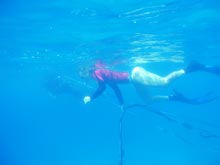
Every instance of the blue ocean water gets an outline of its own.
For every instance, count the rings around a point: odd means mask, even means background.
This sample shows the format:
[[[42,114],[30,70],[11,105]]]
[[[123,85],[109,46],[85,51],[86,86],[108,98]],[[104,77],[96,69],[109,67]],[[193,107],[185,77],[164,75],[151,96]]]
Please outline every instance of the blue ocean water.
[[[119,137],[119,123],[121,112],[113,92],[108,89],[105,94],[89,104],[84,105],[83,96],[91,93],[96,87],[96,82],[92,80],[84,80],[79,77],[80,67],[91,66],[97,61],[101,61],[113,69],[124,71],[129,71],[136,66],[141,66],[160,75],[165,75],[175,70],[186,67],[192,60],[211,65],[220,65],[220,12],[220,3],[216,0],[123,0],[119,1],[113,0],[89,0],[85,1],[73,0],[50,0],[44,1],[2,0],[0,7],[0,97],[0,165],[7,165],[71,165],[75,164],[82,165],[112,165],[117,164],[120,158]],[[197,105],[190,105],[172,102],[163,102],[155,104],[150,108],[134,108],[125,114],[123,122],[124,165],[141,165],[147,164],[160,165],[164,164],[175,165],[220,165],[220,133],[219,110],[220,100],[218,99],[207,104]],[[220,79],[218,75],[202,72],[197,72],[182,77],[159,91],[164,94],[171,94],[174,88],[180,91],[189,97],[194,97],[204,95],[209,92],[220,95]],[[59,75],[71,84],[74,89],[74,95],[66,94],[54,94],[44,83],[55,75]],[[127,105],[141,102],[131,85],[120,86]],[[167,118],[151,111],[159,112],[166,114]],[[51,85],[52,90],[57,87]]]

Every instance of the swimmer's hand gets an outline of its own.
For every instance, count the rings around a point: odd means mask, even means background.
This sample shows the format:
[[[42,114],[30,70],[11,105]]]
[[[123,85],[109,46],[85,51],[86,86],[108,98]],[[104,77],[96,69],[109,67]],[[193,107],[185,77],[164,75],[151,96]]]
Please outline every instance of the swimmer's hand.
[[[89,96],[85,96],[83,102],[84,100],[84,104],[86,104],[90,102],[91,101],[91,97]]]

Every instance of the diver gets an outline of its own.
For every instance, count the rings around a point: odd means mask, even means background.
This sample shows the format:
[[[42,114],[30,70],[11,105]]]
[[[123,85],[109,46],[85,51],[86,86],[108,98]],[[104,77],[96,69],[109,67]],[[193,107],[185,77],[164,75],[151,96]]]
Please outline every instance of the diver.
[[[197,62],[193,61],[185,69],[181,69],[173,72],[164,77],[162,77],[154,73],[148,71],[141,67],[136,67],[132,69],[131,74],[127,72],[120,72],[107,69],[98,67],[94,69],[86,70],[81,71],[81,78],[89,75],[95,79],[98,83],[98,87],[94,93],[88,96],[85,96],[83,100],[85,104],[86,104],[94,100],[104,92],[107,85],[114,91],[117,98],[119,102],[119,104],[123,109],[124,105],[124,101],[120,90],[118,86],[120,84],[125,84],[132,83],[134,86],[138,94],[144,101],[147,105],[156,101],[159,100],[177,101],[189,104],[201,104],[209,102],[214,100],[218,98],[218,96],[209,95],[208,97],[200,97],[191,99],[186,97],[181,93],[174,90],[173,94],[169,95],[161,95],[152,96],[148,91],[150,87],[155,87],[168,85],[172,81],[179,77],[183,76],[183,75],[198,71],[202,71],[220,75],[220,66],[209,66],[201,64]]]

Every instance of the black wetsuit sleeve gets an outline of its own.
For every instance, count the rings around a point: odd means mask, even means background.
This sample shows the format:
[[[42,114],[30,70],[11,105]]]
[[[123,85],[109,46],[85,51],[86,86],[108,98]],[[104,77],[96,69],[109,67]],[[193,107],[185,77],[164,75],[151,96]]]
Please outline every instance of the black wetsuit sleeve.
[[[96,99],[96,98],[102,94],[106,87],[105,83],[104,82],[100,82],[100,80],[98,83],[98,87],[94,93],[92,94],[91,99],[92,100]]]
[[[109,85],[114,91],[121,106],[122,105],[124,104],[124,101],[120,90],[117,85]]]

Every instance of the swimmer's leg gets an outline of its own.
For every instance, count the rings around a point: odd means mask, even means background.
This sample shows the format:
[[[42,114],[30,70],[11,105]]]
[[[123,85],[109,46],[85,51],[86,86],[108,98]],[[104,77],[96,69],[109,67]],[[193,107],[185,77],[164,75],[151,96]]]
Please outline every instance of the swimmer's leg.
[[[176,71],[173,72],[164,77],[158,75],[150,72],[140,67],[136,67],[132,70],[131,77],[131,81],[134,83],[142,84],[148,86],[161,86],[166,85],[172,81],[173,80],[185,74],[185,71],[183,69]]]
[[[164,77],[166,84],[168,84],[172,81],[180,77],[185,74],[185,71],[182,69],[180,69],[180,70],[172,72],[165,77]]]
[[[153,96],[153,98],[152,98],[154,102],[163,101],[169,101],[169,95],[155,95],[157,96]]]
[[[134,86],[136,90],[137,95],[138,95],[143,102],[147,105],[152,104],[152,94],[148,87],[145,85],[137,83],[133,83]]]
[[[180,102],[188,104],[196,105],[205,104],[213,101],[219,98],[219,96],[215,95],[214,94],[210,92],[203,96],[198,97],[194,98],[189,98],[185,96],[181,93],[178,90],[177,92],[174,88],[173,93],[174,94],[168,95],[158,95],[153,97],[153,101],[155,102],[155,101],[159,102],[157,101],[171,101]]]
[[[177,91],[174,88],[173,94],[169,95],[169,101],[174,101],[190,104],[197,105],[201,104],[205,104],[213,101],[219,98],[219,96],[215,95],[212,93],[211,92],[206,94],[206,95],[195,98],[188,98],[181,93]]]
[[[214,73],[215,74],[220,75],[220,66],[206,66],[204,70],[205,71],[210,73]]]

